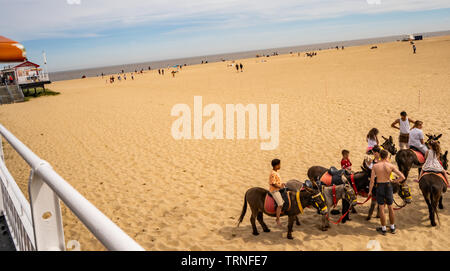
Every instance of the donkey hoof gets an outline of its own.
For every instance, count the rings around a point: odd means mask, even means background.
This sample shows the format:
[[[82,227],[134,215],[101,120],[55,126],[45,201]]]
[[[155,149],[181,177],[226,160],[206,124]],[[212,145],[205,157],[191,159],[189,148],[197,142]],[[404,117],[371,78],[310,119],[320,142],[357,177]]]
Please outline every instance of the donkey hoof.
[[[369,216],[365,219],[368,221],[372,218]]]
[[[268,228],[262,230],[265,232],[270,232],[270,229]]]
[[[434,228],[436,225],[436,223],[435,222],[431,222],[431,224]]]
[[[328,227],[322,227],[321,230],[323,231],[327,231],[328,229]]]
[[[442,205],[437,206],[440,208],[438,209],[444,209],[444,206]]]
[[[291,239],[290,240],[294,239],[292,235],[290,234],[288,234],[287,237],[287,239]]]
[[[296,225],[299,226],[301,225],[300,222],[296,222]]]
[[[256,236],[260,234],[257,232],[253,232],[253,236],[254,235]]]

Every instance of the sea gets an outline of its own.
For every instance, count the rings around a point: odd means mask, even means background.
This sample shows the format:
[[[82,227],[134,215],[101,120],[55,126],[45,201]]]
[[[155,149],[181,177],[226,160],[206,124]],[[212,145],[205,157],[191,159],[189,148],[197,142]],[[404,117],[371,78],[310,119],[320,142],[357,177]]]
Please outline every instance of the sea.
[[[299,53],[332,49],[337,47],[341,50],[342,46],[347,47],[365,45],[376,45],[382,43],[397,41],[404,42],[409,38],[409,35],[396,35],[392,36],[332,42],[276,48],[272,48],[257,50],[209,55],[165,60],[144,62],[140,63],[126,64],[102,67],[54,72],[49,72],[50,81],[60,81],[65,80],[78,79],[84,77],[92,77],[101,76],[102,72],[105,75],[121,73],[123,71],[127,73],[144,70],[151,70],[171,67],[177,65],[194,65],[204,63],[209,63],[234,60],[240,59],[251,58],[258,56],[269,57],[279,54]],[[421,35],[425,38],[439,36],[450,35],[450,30],[445,31],[411,34],[413,35]]]

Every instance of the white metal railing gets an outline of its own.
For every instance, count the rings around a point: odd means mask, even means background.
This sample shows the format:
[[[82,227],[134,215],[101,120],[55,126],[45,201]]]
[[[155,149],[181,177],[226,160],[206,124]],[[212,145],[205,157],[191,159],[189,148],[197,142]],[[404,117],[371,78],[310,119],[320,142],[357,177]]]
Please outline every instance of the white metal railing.
[[[20,84],[31,83],[38,82],[42,82],[49,81],[49,77],[48,73],[39,73],[41,74],[31,76],[23,77],[18,77],[17,82]]]
[[[60,198],[65,204],[108,250],[145,250],[124,232],[52,169],[46,161],[42,160],[5,128],[0,123],[0,213],[4,214],[17,250],[65,250],[64,232],[63,232],[61,211],[59,202]],[[2,135],[19,155],[30,165],[31,169],[28,188],[30,204],[26,199],[9,172],[5,164],[1,139]]]

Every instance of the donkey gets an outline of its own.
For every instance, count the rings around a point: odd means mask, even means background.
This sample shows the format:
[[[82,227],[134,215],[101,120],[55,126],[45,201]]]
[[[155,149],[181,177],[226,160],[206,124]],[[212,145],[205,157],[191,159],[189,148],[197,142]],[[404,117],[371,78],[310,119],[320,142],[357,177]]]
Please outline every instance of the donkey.
[[[438,175],[434,174],[427,174],[422,176],[419,180],[419,187],[427,204],[429,212],[429,217],[432,227],[436,226],[435,215],[440,223],[437,207],[439,207],[439,209],[443,209],[442,196],[447,190],[447,186],[442,179]],[[448,154],[447,150],[444,155],[441,156],[442,163],[445,170],[448,170],[448,160],[447,156]]]
[[[351,207],[355,206],[357,202],[356,199],[356,193],[349,184],[342,184],[338,185],[323,187],[322,194],[324,195],[327,206],[328,212],[322,216],[322,223],[321,227],[322,231],[326,231],[330,226],[328,219],[331,207],[335,206],[342,198],[343,204],[342,212],[343,216],[346,212],[346,216],[342,219],[342,223],[345,223],[344,219],[349,221],[349,215],[348,211]],[[348,203],[345,209],[344,207],[344,202]]]
[[[301,206],[298,205],[296,195],[295,193],[290,193],[291,207],[288,211],[284,212],[281,216],[288,215],[288,228],[287,239],[293,239],[292,233],[294,220],[295,220],[297,215],[303,212],[302,207],[312,206],[319,210],[323,214],[327,212],[327,206],[322,194],[318,190],[306,187],[299,192],[299,199]],[[249,204],[252,212],[250,219],[252,225],[253,235],[259,235],[255,222],[256,218],[262,227],[264,232],[270,232],[270,230],[264,222],[263,219],[263,214],[265,214],[274,217],[275,215],[266,212],[264,206],[266,196],[269,192],[268,190],[258,187],[254,187],[247,190],[245,194],[243,208],[240,216],[238,220],[238,227],[242,221],[247,211],[247,203]]]
[[[421,168],[422,164],[419,161],[415,153],[409,149],[401,149],[397,154],[395,158],[396,161],[399,169],[404,175],[405,176],[405,180],[408,178],[409,172],[412,167],[414,167],[418,168],[418,172],[419,176],[421,172]],[[428,138],[425,144],[428,145],[428,143],[432,140],[438,141],[438,139],[443,135],[441,134],[437,136],[433,135],[426,134]]]
[[[392,155],[396,155],[397,154],[397,150],[395,146],[395,143],[393,143],[393,139],[392,136],[389,136],[389,138],[385,138],[384,136],[381,137],[385,140],[381,145],[381,147],[387,151]]]

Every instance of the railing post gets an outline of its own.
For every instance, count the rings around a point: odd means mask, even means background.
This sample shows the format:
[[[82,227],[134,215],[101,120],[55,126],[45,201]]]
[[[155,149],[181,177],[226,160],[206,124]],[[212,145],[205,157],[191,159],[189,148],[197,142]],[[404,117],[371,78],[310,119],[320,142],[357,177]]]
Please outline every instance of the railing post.
[[[0,134],[0,163],[4,163],[4,159],[3,146],[2,136]],[[0,184],[0,215],[2,215],[4,211],[3,200],[2,188],[2,184]],[[0,181],[1,183],[1,179]]]
[[[46,161],[42,161],[38,167],[31,170],[29,182],[29,192],[34,234],[36,250],[41,251],[46,251],[50,250],[57,251],[61,251],[65,250],[65,245],[61,211],[60,207],[59,198],[43,180],[39,173],[39,170],[45,168],[52,168]]]

